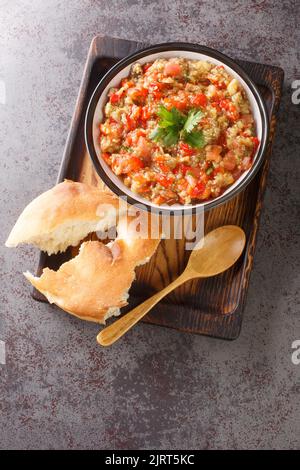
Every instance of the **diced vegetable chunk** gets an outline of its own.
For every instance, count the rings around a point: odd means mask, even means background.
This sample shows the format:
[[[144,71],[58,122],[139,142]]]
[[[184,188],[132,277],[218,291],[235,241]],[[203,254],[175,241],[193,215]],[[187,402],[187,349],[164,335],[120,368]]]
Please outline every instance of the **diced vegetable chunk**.
[[[206,61],[187,59],[180,57],[166,58],[162,57],[152,62],[133,64],[130,75],[121,79],[119,86],[112,88],[108,93],[107,101],[103,109],[104,119],[97,124],[101,157],[126,186],[136,193],[156,204],[193,204],[217,197],[246,172],[251,168],[260,142],[256,134],[255,123],[247,95],[238,79],[230,75],[226,68]]]

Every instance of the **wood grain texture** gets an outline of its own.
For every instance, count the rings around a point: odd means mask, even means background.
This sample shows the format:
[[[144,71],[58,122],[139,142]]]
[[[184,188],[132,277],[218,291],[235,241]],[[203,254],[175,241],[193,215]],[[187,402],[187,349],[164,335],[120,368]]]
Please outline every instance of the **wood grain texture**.
[[[241,226],[247,235],[247,245],[243,255],[235,266],[225,273],[214,278],[203,280],[196,279],[188,282],[171,293],[146,316],[143,321],[158,325],[175,328],[187,332],[203,334],[229,339],[233,339],[238,336],[241,328],[243,311],[252,267],[261,210],[268,174],[276,123],[276,117],[281,97],[281,90],[283,79],[283,70],[277,67],[236,60],[256,83],[266,102],[271,124],[270,138],[264,162],[258,173],[244,191],[223,205],[205,213],[205,234],[218,226],[231,224]],[[101,187],[104,185],[94,170],[85,145],[84,136],[84,118],[89,99],[97,83],[113,64],[123,57],[149,45],[125,40],[98,36],[92,40],[87,60],[57,182],[66,178],[87,183]],[[189,254],[184,248],[185,240],[170,239],[162,241],[156,253],[148,264],[137,269],[137,278],[130,291],[130,303],[123,311],[128,311],[157,291],[164,287],[179,275],[185,267]],[[42,252],[37,273],[39,275],[45,266],[56,268],[64,261],[75,254],[77,250],[69,250],[64,254],[48,257]],[[46,300],[39,292],[33,291],[33,297],[38,300]]]

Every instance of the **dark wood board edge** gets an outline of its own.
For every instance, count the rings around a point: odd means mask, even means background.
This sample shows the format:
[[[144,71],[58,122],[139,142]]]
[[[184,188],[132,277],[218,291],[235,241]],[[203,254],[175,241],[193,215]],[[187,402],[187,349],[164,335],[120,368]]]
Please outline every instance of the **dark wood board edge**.
[[[261,173],[260,184],[258,192],[256,207],[253,221],[253,225],[248,242],[248,249],[242,287],[242,294],[240,298],[240,304],[233,316],[241,317],[244,310],[248,291],[253,264],[260,221],[261,214],[263,206],[263,202],[267,184],[267,180],[269,172],[272,149],[275,136],[277,117],[281,100],[284,77],[284,71],[280,67],[274,66],[269,66],[261,64],[257,64],[257,77],[253,77],[255,81],[269,87],[273,92],[273,103],[270,122],[270,136],[264,164]],[[242,321],[235,330],[234,335],[231,339],[235,339],[239,336],[242,325]]]
[[[86,96],[88,87],[88,78],[91,72],[94,60],[97,40],[96,36],[92,41],[89,48],[86,62],[84,68],[78,94],[76,101],[74,110],[73,115],[71,121],[70,128],[68,133],[61,163],[59,170],[56,185],[64,180],[64,176],[71,160],[72,156],[72,143],[77,132],[80,120],[79,118],[81,113]]]
[[[281,96],[281,90],[283,79],[283,70],[278,67],[261,64],[256,64],[241,60],[236,60],[247,72],[247,67],[252,66],[251,75],[255,81],[271,89],[274,95],[274,104],[272,112],[272,131],[265,162],[261,172],[261,184],[258,194],[253,227],[248,240],[248,247],[244,262],[242,291],[239,299],[240,303],[234,312],[229,315],[220,315],[202,314],[203,318],[201,327],[196,333],[219,337],[225,339],[235,339],[239,334],[241,327],[241,318],[245,302],[246,294],[250,279],[256,242],[263,197],[264,195],[269,167],[270,154],[274,135],[276,118]],[[72,143],[78,129],[79,121],[79,116],[82,112],[88,86],[88,78],[91,72],[94,61],[98,56],[121,58],[149,45],[107,36],[96,36],[92,41],[89,50],[88,57],[86,62],[75,108],[66,142],[65,148],[57,182],[62,181],[72,155]],[[146,322],[163,326],[171,326],[162,323],[160,317],[159,324],[155,314],[149,314],[145,320]],[[47,300],[38,292],[33,289],[32,296],[37,300]],[[175,307],[171,304],[164,304],[163,308],[167,315]],[[41,253],[38,274],[44,266],[45,254]],[[191,328],[183,326],[180,330],[195,333]],[[186,313],[193,314],[194,310],[186,307]]]

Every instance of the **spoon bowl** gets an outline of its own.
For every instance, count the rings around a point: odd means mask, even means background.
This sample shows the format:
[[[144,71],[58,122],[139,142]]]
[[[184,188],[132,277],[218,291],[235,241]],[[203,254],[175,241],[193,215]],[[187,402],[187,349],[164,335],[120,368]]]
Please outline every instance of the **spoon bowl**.
[[[230,268],[237,260],[240,256],[245,246],[246,239],[244,231],[238,226],[229,225],[217,228],[206,235],[197,245],[192,252],[185,270],[190,272],[190,274],[195,273],[195,277],[211,277],[219,274]]]

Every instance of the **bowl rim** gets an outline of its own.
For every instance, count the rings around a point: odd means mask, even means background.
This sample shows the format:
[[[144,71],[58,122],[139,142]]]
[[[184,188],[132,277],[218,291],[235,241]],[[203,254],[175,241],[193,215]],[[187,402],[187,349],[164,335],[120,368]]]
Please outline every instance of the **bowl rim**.
[[[195,213],[202,208],[202,210],[206,211],[221,205],[227,202],[243,190],[250,182],[256,174],[262,163],[267,149],[270,125],[266,105],[256,85],[243,68],[232,59],[219,51],[208,46],[182,42],[168,42],[146,47],[135,52],[123,58],[110,68],[100,80],[90,97],[85,116],[84,130],[86,147],[95,169],[98,174],[111,191],[119,197],[126,197],[127,202],[131,205],[141,206],[141,202],[137,200],[133,197],[123,192],[121,188],[114,183],[105,172],[98,157],[94,144],[93,137],[93,121],[96,108],[101,95],[112,79],[124,68],[140,59],[152,54],[174,50],[192,52],[203,54],[218,60],[234,70],[245,82],[249,88],[257,104],[261,119],[262,133],[260,146],[255,160],[247,175],[233,189],[217,198],[191,206],[185,205],[175,208],[169,207],[153,206],[149,204],[147,199],[143,198],[143,204],[148,211],[171,215],[190,214]]]

